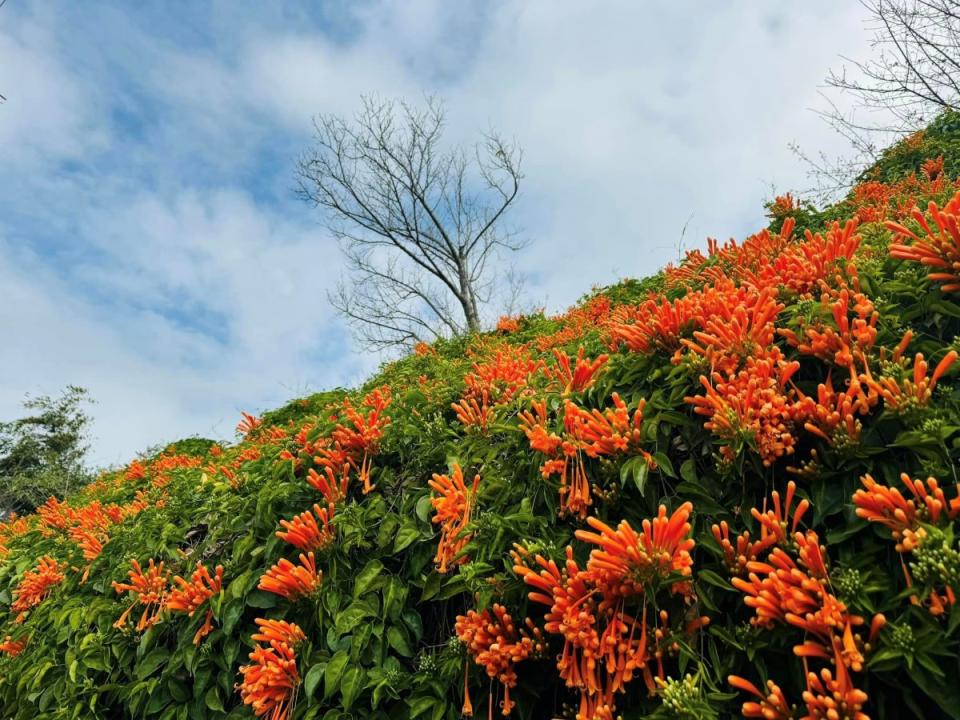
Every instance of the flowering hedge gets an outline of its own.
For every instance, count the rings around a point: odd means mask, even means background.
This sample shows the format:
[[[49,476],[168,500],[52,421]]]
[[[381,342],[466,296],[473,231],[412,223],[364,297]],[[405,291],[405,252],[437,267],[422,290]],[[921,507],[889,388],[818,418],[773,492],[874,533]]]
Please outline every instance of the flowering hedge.
[[[590,720],[651,717],[960,718],[960,549],[958,545],[960,393],[955,377],[960,324],[960,187],[939,157],[925,157],[898,177],[866,178],[841,204],[814,212],[785,195],[770,205],[772,225],[741,242],[710,243],[654,277],[596,291],[562,316],[503,317],[492,333],[416,348],[355,392],[335,391],[306,398],[260,417],[244,414],[234,445],[186,440],[98,479],[77,496],[50,500],[33,515],[0,525],[0,704],[10,718],[456,718],[462,714]]]

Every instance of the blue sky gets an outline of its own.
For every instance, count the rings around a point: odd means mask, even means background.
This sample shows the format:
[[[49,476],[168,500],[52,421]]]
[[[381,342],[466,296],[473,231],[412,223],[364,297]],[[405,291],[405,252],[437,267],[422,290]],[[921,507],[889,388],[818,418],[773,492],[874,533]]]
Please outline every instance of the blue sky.
[[[104,464],[124,462],[146,446],[190,435],[230,438],[240,410],[261,411],[310,391],[361,381],[381,359],[357,350],[325,299],[341,272],[341,260],[317,213],[293,195],[295,158],[308,146],[313,114],[354,112],[362,93],[416,99],[433,92],[447,100],[450,141],[471,141],[492,125],[524,146],[526,179],[515,219],[531,242],[516,261],[528,278],[529,303],[560,311],[595,284],[651,273],[676,256],[681,230],[689,218],[686,247],[703,246],[706,237],[741,237],[763,226],[762,202],[778,192],[807,186],[806,169],[786,148],[792,140],[812,151],[842,152],[843,144],[815,115],[822,79],[841,55],[861,57],[869,50],[858,3],[671,3],[437,2],[289,3],[277,2],[37,3],[9,0],[0,13],[0,179],[0,418],[15,417],[25,393],[55,393],[69,383],[87,386],[95,397],[94,460]]]

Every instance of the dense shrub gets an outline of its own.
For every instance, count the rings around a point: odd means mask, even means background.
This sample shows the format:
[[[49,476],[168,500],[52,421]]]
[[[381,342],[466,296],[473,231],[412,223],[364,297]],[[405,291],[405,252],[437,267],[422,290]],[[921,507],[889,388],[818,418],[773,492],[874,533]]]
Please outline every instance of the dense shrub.
[[[565,315],[503,318],[492,333],[417,348],[356,391],[316,395],[259,418],[244,415],[236,445],[182,444],[97,479],[86,490],[2,526],[1,617],[5,627],[0,687],[5,715],[14,718],[119,717],[452,718],[472,712],[540,717],[960,717],[960,639],[957,457],[960,453],[960,393],[954,378],[960,311],[954,274],[960,261],[958,185],[934,157],[909,174],[860,188],[834,209],[837,221],[796,233],[798,207],[786,198],[773,207],[776,225],[738,243],[711,244],[653,278],[594,291]]]

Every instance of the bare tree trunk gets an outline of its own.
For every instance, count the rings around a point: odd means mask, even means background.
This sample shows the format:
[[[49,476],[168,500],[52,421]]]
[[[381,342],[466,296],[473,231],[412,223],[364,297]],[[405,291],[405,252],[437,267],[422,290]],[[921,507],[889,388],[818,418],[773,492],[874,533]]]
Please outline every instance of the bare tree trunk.
[[[315,119],[315,145],[299,162],[300,195],[325,211],[330,229],[341,244],[349,273],[330,300],[352,325],[361,341],[374,348],[385,348],[480,330],[483,310],[499,289],[495,263],[499,250],[516,251],[523,245],[503,224],[519,192],[521,151],[490,133],[470,154],[459,148],[446,150],[441,145],[444,116],[442,104],[429,98],[425,109],[417,110],[406,104],[365,98],[360,114],[351,123],[331,114]]]

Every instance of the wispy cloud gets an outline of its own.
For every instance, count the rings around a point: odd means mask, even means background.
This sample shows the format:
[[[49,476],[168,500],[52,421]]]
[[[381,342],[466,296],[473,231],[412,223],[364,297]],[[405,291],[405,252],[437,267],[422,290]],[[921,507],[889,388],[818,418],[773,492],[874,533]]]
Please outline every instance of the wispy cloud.
[[[682,226],[692,216],[686,244],[699,245],[705,235],[743,235],[763,223],[761,202],[771,191],[804,184],[804,169],[785,148],[792,139],[814,149],[841,147],[808,108],[818,103],[817,86],[839,54],[857,55],[866,49],[857,6],[823,2],[793,5],[788,12],[753,3],[682,6],[670,3],[455,3],[419,2],[340,5],[131,4],[27,6],[10,2],[0,14],[0,129],[0,315],[6,341],[0,346],[0,418],[14,415],[24,392],[54,392],[68,383],[84,384],[96,398],[96,460],[119,463],[144,446],[194,433],[229,436],[239,410],[269,408],[298,393],[361,380],[379,360],[356,352],[324,296],[340,273],[340,256],[313,211],[293,195],[293,162],[308,142],[314,113],[352,113],[362,92],[413,98],[433,92],[448,99],[451,140],[470,141],[491,125],[517,138],[526,150],[526,184],[516,220],[534,242],[518,261],[532,279],[531,295],[557,311],[595,284],[651,272],[675,256]]]

